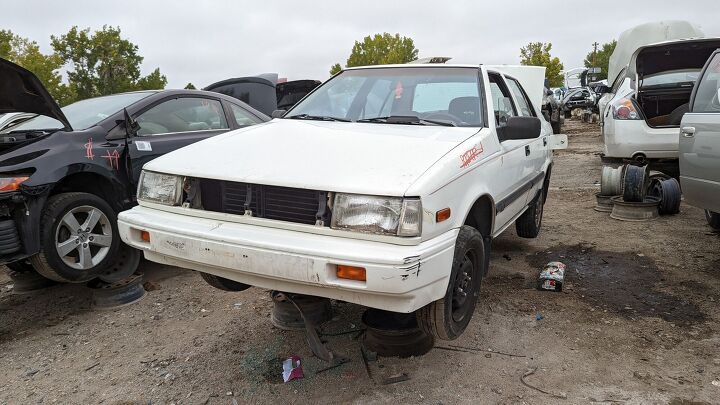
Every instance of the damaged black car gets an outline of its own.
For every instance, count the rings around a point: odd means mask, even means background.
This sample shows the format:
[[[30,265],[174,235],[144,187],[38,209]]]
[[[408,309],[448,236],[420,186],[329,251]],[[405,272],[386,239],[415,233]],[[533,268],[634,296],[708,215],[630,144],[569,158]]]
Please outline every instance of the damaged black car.
[[[235,129],[268,121],[268,116],[235,98],[214,92],[191,90],[144,91],[118,94],[83,100],[60,109],[34,73],[0,58],[0,114],[20,112],[38,114],[33,118],[0,132],[0,263],[16,271],[35,270],[48,279],[63,282],[82,282],[97,278],[111,283],[132,275],[138,265],[141,253],[121,243],[117,230],[116,214],[135,205],[135,193],[142,166],[154,158],[192,143]]]

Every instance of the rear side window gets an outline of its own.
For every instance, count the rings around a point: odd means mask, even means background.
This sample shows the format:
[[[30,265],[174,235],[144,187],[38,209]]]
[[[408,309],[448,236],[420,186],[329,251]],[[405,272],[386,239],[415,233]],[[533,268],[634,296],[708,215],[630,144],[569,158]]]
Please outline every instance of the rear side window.
[[[508,86],[513,94],[518,103],[519,111],[519,116],[535,116],[535,112],[531,105],[529,100],[517,80],[510,78],[506,78],[507,80]]]
[[[696,113],[720,113],[720,104],[719,95],[720,83],[720,54],[715,54],[697,85],[698,86],[691,112]]]
[[[235,104],[230,103],[233,115],[235,119],[238,126],[249,126],[263,122],[256,117],[241,107]]]

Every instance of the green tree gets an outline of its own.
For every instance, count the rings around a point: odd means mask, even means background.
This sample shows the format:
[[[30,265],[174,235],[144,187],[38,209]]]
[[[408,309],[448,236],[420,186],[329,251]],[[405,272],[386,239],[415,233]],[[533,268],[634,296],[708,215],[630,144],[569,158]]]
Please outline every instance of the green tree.
[[[164,89],[167,84],[167,80],[166,76],[161,74],[159,68],[156,68],[153,72],[146,76],[139,79],[136,86],[137,90],[155,90]]]
[[[595,67],[601,67],[601,72],[596,75],[596,80],[602,80],[607,79],[608,70],[610,57],[614,51],[617,44],[616,39],[610,42],[602,44],[596,53],[595,49],[594,49],[588,53],[584,61],[584,66],[588,68]]]
[[[417,59],[418,51],[415,47],[414,42],[410,37],[401,37],[399,33],[392,35],[386,32],[382,34],[377,34],[363,38],[362,42],[356,41],[355,42],[350,55],[346,62],[345,67],[388,64],[396,64],[407,63]],[[341,70],[341,65],[338,63],[331,67],[330,73],[335,74]]]
[[[184,88],[184,89],[195,90],[196,90],[196,88],[192,83],[188,83]]]
[[[532,42],[520,49],[521,64],[529,66],[544,66],[546,69],[546,77],[551,87],[559,87],[563,85],[563,78],[562,71],[564,67],[559,58],[551,56],[550,52],[552,48],[552,43]]]
[[[342,66],[338,63],[332,65],[330,70],[330,74],[333,75],[337,74],[338,73],[342,70]]]
[[[156,68],[149,76],[141,77],[140,68],[143,58],[138,52],[138,46],[126,39],[122,38],[120,28],[104,26],[101,30],[91,33],[89,28],[81,30],[74,26],[67,33],[60,36],[51,36],[52,47],[65,63],[70,63],[72,67],[68,72],[68,80],[72,89],[80,99],[134,90],[152,88],[164,88],[168,81]]]
[[[72,101],[74,97],[67,85],[62,83],[62,78],[58,70],[63,66],[63,59],[55,54],[46,55],[41,52],[37,43],[26,38],[21,37],[8,30],[2,30],[0,33],[0,57],[7,59],[17,64],[34,73],[47,89],[50,94],[57,100],[59,104],[64,105]]]

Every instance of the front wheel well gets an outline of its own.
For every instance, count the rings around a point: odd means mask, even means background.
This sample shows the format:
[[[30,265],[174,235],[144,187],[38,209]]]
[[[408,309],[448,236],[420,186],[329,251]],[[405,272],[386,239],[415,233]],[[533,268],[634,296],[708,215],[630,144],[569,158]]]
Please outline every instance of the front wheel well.
[[[494,203],[491,197],[487,195],[483,195],[474,202],[465,220],[464,225],[471,226],[477,230],[485,237],[491,237],[494,225],[495,211]]]
[[[51,191],[50,196],[62,193],[71,192],[86,192],[98,196],[106,201],[117,211],[121,210],[121,197],[113,189],[108,179],[99,174],[87,172],[82,172],[69,175],[57,182]]]

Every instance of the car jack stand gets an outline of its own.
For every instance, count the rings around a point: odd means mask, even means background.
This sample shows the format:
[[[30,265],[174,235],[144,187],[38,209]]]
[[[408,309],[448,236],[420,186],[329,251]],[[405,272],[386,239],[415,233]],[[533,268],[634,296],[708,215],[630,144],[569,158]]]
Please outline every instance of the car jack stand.
[[[276,292],[278,298],[287,300],[294,305],[302,317],[304,322],[307,342],[311,350],[315,356],[333,365],[347,362],[347,359],[336,355],[322,343],[317,332],[315,324],[307,317],[305,315],[302,309],[293,299],[290,294],[280,292]]]

